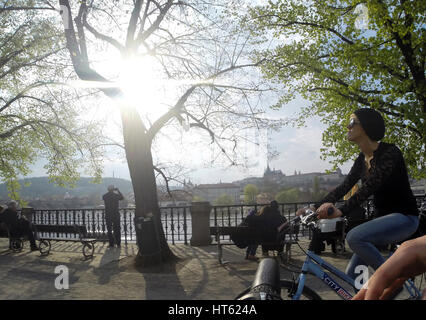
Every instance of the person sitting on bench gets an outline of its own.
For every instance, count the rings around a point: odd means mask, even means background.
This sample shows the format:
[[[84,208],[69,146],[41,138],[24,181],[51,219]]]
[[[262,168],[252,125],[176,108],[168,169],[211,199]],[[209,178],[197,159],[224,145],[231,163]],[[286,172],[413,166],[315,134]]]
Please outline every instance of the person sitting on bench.
[[[6,224],[9,229],[9,232],[13,235],[23,235],[27,236],[29,241],[30,241],[31,251],[39,250],[36,244],[35,239],[31,226],[31,222],[29,221],[23,216],[18,213],[17,204],[15,201],[10,201],[7,206],[7,209],[2,212],[0,216],[0,221]]]
[[[253,229],[256,224],[256,212],[253,208],[244,220],[241,225],[249,226]],[[251,244],[253,245],[248,245],[246,251],[246,255],[245,259],[255,261],[257,261],[256,253],[258,246],[257,244]]]
[[[272,244],[278,241],[278,232],[280,231],[280,227],[282,228],[287,221],[287,219],[280,214],[278,207],[278,203],[274,199],[270,204],[270,206],[266,206],[261,209],[260,215],[263,219],[263,241],[269,244],[262,244],[262,252],[264,256],[268,256],[268,250],[274,250],[278,251],[279,256],[283,251],[284,244],[280,243]]]

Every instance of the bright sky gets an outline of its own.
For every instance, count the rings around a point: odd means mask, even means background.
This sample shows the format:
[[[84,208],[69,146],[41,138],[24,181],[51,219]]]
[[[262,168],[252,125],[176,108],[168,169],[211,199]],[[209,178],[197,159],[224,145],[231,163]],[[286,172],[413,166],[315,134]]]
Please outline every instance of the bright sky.
[[[267,144],[279,154],[269,161],[271,169],[278,169],[287,175],[292,175],[295,171],[304,173],[313,172],[323,172],[332,166],[327,162],[320,160],[321,136],[325,128],[319,119],[310,119],[305,128],[284,127],[278,132],[263,131],[258,134],[259,147],[239,141],[243,146],[240,152],[244,153],[249,159],[244,167],[230,167],[228,161],[218,161],[212,162],[216,154],[209,145],[210,139],[205,131],[197,129],[186,131],[181,126],[163,129],[158,137],[154,148],[153,155],[157,162],[178,164],[184,167],[188,174],[179,180],[188,179],[197,184],[204,183],[230,182],[250,177],[261,177],[268,163]],[[166,111],[176,98],[159,99],[169,96],[165,90],[160,88],[161,79],[155,76],[155,62],[148,60],[144,62],[132,63],[124,66],[122,75],[118,80],[129,98],[126,103],[139,105],[141,114],[148,114],[152,122]],[[118,109],[110,99],[105,97],[87,117],[107,117],[107,128],[113,138],[117,141],[121,140],[120,117]],[[107,153],[107,158],[104,163],[104,178],[113,176],[131,180],[124,154],[119,148],[108,148]],[[275,118],[294,118],[302,107],[309,105],[308,101],[298,98],[279,110],[273,110],[268,107],[268,102],[264,100],[267,117]],[[33,172],[30,176],[44,176],[47,172],[42,168],[46,161],[40,160],[32,168]],[[98,70],[120,68],[120,62],[114,62],[108,61],[106,66],[99,65]],[[341,167],[343,173],[347,173],[352,165],[348,163]],[[257,131],[252,131],[247,133],[252,140]],[[143,71],[146,77],[139,77]],[[175,84],[168,83],[169,88]],[[149,105],[151,109],[143,109]],[[140,90],[146,88],[145,92]]]
[[[254,176],[261,177],[267,165],[266,146],[266,136],[260,138],[261,147],[257,148],[250,144],[247,151],[251,159],[248,167],[230,167],[224,162],[209,163],[212,158],[212,153],[208,145],[195,146],[191,141],[199,141],[198,137],[200,133],[204,135],[203,131],[191,129],[187,132],[183,132],[182,137],[176,138],[191,142],[184,144],[185,153],[181,151],[182,145],[163,137],[160,138],[161,142],[155,148],[161,156],[161,162],[177,162],[183,165],[190,171],[186,178],[197,184],[206,183],[230,182]],[[327,162],[320,160],[320,149],[322,145],[321,136],[325,126],[317,119],[310,119],[307,123],[307,127],[302,128],[284,127],[278,132],[273,132],[268,140],[270,145],[279,154],[270,163],[270,167],[281,170],[287,175],[292,175],[295,171],[304,173],[313,172],[323,172],[332,166]],[[114,176],[118,178],[130,179],[126,161],[123,153],[117,153],[117,149],[109,149],[108,158],[104,163],[104,177]],[[293,117],[300,107],[310,103],[298,98],[280,111],[270,110],[266,113],[272,117]],[[29,176],[44,176],[43,161],[39,161],[33,168],[33,173]],[[111,106],[104,106],[111,115],[111,119],[119,119],[119,113]],[[348,163],[341,167],[343,173],[347,173],[352,164]],[[115,130],[119,130],[114,124]]]

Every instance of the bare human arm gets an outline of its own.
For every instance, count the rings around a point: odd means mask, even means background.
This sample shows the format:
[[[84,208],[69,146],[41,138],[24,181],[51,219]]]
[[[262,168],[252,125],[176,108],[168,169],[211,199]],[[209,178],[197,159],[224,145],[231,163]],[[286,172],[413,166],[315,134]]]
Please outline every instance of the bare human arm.
[[[353,300],[385,300],[396,290],[401,287],[406,280],[422,273],[426,272],[426,235],[415,239],[404,242],[386,262],[379,267],[367,283],[366,288],[362,289],[354,296]],[[423,292],[423,300],[426,300],[426,288]]]

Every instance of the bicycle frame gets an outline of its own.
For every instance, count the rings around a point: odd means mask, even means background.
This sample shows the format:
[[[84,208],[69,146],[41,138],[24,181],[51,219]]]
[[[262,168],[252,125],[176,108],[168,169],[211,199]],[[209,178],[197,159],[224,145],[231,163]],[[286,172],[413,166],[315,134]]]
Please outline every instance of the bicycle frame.
[[[320,279],[340,297],[345,300],[350,300],[353,296],[348,292],[326,272],[322,269],[326,269],[356,289],[355,280],[322,259],[317,255],[311,251],[307,251],[306,259],[302,267],[302,271],[299,277],[297,289],[292,298],[294,300],[299,300],[303,290],[306,280],[306,276],[309,272]],[[411,280],[407,280],[404,286],[408,292],[411,298],[417,299],[417,298],[421,297],[421,293]]]
[[[298,285],[296,293],[292,297],[293,300],[299,300],[305,284],[307,274],[310,273],[314,275],[321,280],[341,297],[345,300],[350,300],[353,296],[349,293],[336,281],[327,273],[322,269],[326,269],[343,280],[355,288],[355,281],[348,276],[344,273],[322,259],[311,251],[307,251],[306,259],[302,267],[302,272],[299,277],[298,281]],[[312,262],[315,261],[316,263]]]
[[[322,259],[312,251],[308,250],[305,261],[298,279],[298,284],[296,292],[292,296],[292,300],[299,300],[306,282],[306,276],[308,273],[312,274],[325,283],[329,287],[340,297],[345,300],[350,300],[353,296],[348,292],[326,272],[323,269],[327,270],[341,279],[350,285],[356,290],[355,280]],[[404,286],[408,292],[411,299],[419,299],[422,295],[419,289],[414,284],[414,282],[409,279],[404,284]],[[310,226],[312,222],[311,219],[316,216],[315,212],[309,209],[305,211],[308,214],[301,218],[294,218],[293,223],[299,224],[300,222],[305,225]]]

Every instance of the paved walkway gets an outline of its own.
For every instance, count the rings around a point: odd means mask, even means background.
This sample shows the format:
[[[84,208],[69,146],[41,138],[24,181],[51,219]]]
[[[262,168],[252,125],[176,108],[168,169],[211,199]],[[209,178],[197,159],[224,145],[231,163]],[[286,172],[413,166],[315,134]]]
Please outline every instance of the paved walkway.
[[[81,244],[60,242],[53,244],[50,255],[42,258],[38,252],[29,252],[28,243],[22,252],[14,253],[8,250],[8,239],[0,239],[0,299],[130,299],[187,300],[212,299],[231,300],[241,291],[250,285],[256,271],[257,263],[244,260],[244,250],[231,246],[224,247],[224,258],[230,262],[223,266],[218,263],[216,246],[196,247],[185,245],[170,245],[171,249],[181,259],[175,264],[154,268],[141,272],[133,266],[134,257],[137,253],[137,247],[133,244],[120,248],[109,249],[105,243],[97,243],[94,259],[84,261],[81,251]],[[59,290],[55,288],[55,279],[59,276],[55,272],[55,268],[60,265],[66,265],[69,271],[69,290]],[[317,279],[310,279],[308,284],[319,293],[323,299],[337,299],[339,298]],[[347,263],[350,252],[344,256],[336,256],[327,250],[322,257],[343,271]],[[304,258],[303,254],[295,245],[291,263],[300,267]],[[291,272],[281,269],[281,278],[291,278]],[[306,247],[306,242],[301,245]]]

